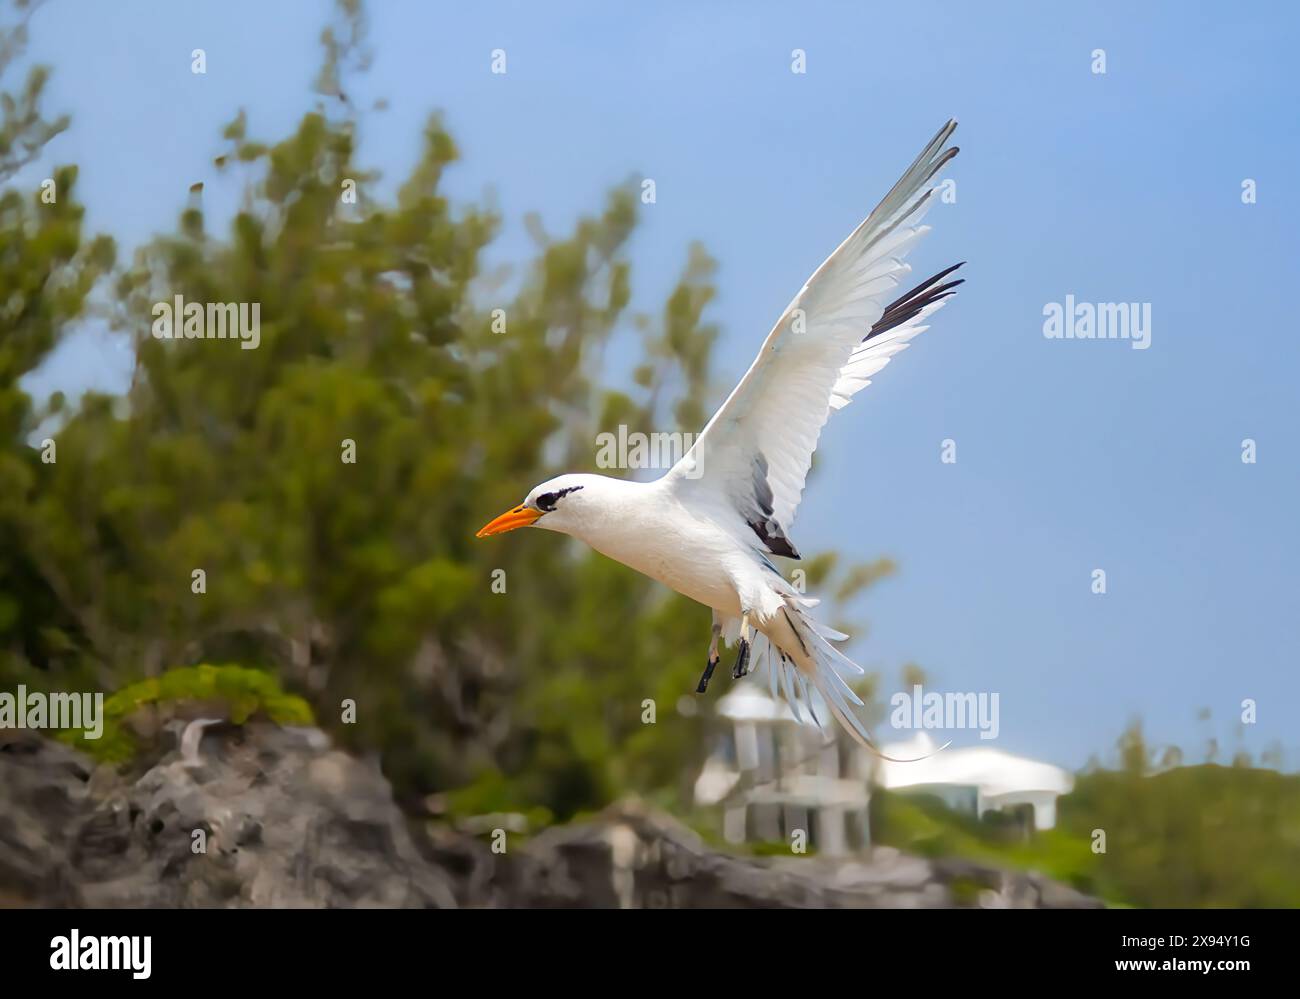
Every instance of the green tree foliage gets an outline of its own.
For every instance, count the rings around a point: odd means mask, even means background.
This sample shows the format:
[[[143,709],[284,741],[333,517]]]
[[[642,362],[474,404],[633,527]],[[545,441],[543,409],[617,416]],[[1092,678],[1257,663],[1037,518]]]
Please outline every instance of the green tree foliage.
[[[1265,770],[1202,764],[1145,776],[1128,770],[1101,771],[1080,777],[1073,793],[1060,799],[1060,829],[1086,842],[1096,829],[1106,832],[1105,852],[1096,856],[1096,877],[1114,900],[1145,907],[1300,907],[1300,883],[1294,874],[1300,867],[1300,777]]]
[[[0,681],[8,677],[18,662],[48,663],[51,657],[71,651],[70,635],[80,630],[81,608],[66,602],[55,580],[42,569],[38,554],[24,543],[30,503],[41,488],[45,471],[40,452],[27,446],[27,440],[44,419],[59,411],[64,401],[57,396],[39,410],[18,383],[41,364],[85,308],[89,292],[114,261],[114,243],[104,237],[85,239],[82,232],[83,208],[75,197],[76,168],[63,167],[44,179],[39,190],[20,190],[9,185],[10,179],[68,124],[66,117],[48,120],[40,108],[47,75],[42,67],[31,68],[16,94],[7,89],[26,44],[27,19],[33,6],[23,0],[15,5],[17,23],[0,25]]]
[[[20,168],[33,160],[50,140],[67,128],[70,119],[65,114],[51,120],[45,117],[41,108],[42,95],[48,79],[48,70],[40,65],[30,69],[22,85],[15,91],[6,88],[0,91],[0,181],[7,179]],[[0,24],[0,83],[7,84],[6,78],[26,48],[30,16],[40,4],[39,0],[13,0],[13,24]]]
[[[1300,885],[1292,874],[1300,862],[1300,777],[1254,768],[1249,754],[1238,748],[1231,768],[1213,763],[1218,743],[1209,729],[1210,711],[1202,708],[1197,719],[1207,726],[1207,761],[1201,766],[1184,766],[1185,753],[1177,746],[1150,747],[1140,721],[1134,720],[1117,739],[1118,769],[1096,769],[1080,776],[1072,793],[1059,800],[1059,832],[1085,843],[1105,845],[1094,856],[1093,876],[1111,900],[1146,907],[1300,907]],[[1283,760],[1276,748],[1264,753],[1279,768]]]

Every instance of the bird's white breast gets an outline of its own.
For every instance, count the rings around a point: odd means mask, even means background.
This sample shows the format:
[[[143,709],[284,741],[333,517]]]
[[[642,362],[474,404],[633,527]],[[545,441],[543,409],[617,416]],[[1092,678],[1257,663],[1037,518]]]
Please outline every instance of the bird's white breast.
[[[741,553],[740,545],[708,516],[686,509],[658,483],[627,484],[635,488],[617,496],[599,516],[590,517],[575,534],[598,551],[707,606],[726,613],[740,613],[740,601],[727,568]]]

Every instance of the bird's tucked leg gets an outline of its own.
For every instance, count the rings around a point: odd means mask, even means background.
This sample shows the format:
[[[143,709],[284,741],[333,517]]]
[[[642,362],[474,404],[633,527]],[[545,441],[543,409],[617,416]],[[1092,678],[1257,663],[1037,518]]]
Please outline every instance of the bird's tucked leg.
[[[739,679],[747,674],[751,645],[749,638],[750,630],[748,613],[742,614],[739,639],[739,648],[732,674],[733,679]]]
[[[713,617],[710,642],[706,667],[700,679],[696,689],[696,693],[705,693],[709,682],[714,671],[720,660],[718,646],[721,629],[721,621],[715,610]]]

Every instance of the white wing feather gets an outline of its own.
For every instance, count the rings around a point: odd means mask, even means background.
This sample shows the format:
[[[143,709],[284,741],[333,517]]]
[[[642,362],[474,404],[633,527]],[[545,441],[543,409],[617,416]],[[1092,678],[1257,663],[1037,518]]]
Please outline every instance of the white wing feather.
[[[841,408],[918,333],[943,300],[933,302],[864,344],[863,339],[884,314],[893,292],[912,268],[902,260],[930,228],[919,223],[931,199],[933,179],[958,150],[944,146],[957,124],[951,120],[933,139],[881,203],[813,274],[766,338],[753,364],[684,457],[666,474],[676,488],[696,502],[729,505],[749,523],[777,538],[768,548],[778,554],[794,553],[785,536],[793,522],[820,433],[832,409]]]

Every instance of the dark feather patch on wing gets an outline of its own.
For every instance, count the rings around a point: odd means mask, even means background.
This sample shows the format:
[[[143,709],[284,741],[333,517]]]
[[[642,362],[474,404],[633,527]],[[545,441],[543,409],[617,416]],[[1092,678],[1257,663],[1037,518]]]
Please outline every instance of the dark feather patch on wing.
[[[953,290],[965,280],[959,279],[933,287],[948,275],[964,265],[964,261],[945,269],[914,288],[887,306],[881,318],[873,326],[862,342],[866,342],[913,319],[926,307],[953,294]]]
[[[773,516],[773,493],[767,480],[768,464],[764,456],[759,452],[754,459],[753,490],[753,499],[757,508],[747,518],[746,522],[771,553],[797,560],[801,557],[790,540],[786,536],[783,529]]]

